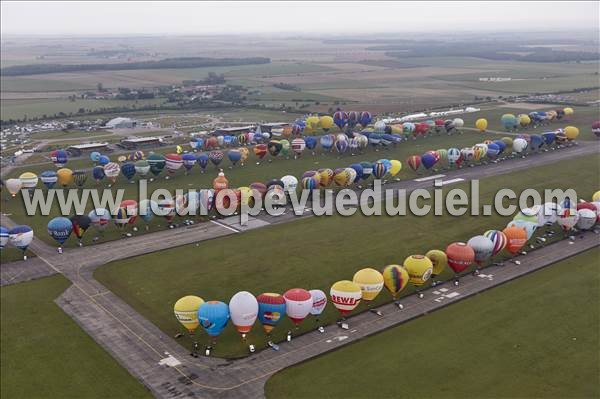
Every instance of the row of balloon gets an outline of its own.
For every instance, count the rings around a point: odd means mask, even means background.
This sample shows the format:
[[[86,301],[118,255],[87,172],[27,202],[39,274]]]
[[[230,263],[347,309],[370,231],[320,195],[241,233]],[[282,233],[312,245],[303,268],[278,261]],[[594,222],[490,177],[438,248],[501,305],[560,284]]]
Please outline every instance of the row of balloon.
[[[341,280],[334,283],[329,290],[330,301],[341,315],[340,325],[347,329],[346,318],[364,301],[369,309],[384,287],[389,291],[395,303],[402,309],[398,297],[410,282],[420,297],[424,297],[420,289],[431,279],[436,284],[435,277],[443,273],[448,266],[453,271],[456,284],[463,273],[475,263],[476,271],[490,263],[492,258],[505,250],[513,257],[520,253],[538,226],[557,223],[567,232],[575,226],[584,230],[590,229],[600,221],[600,190],[593,195],[592,202],[583,202],[575,208],[570,207],[568,201],[564,202],[565,207],[552,203],[520,211],[504,230],[489,230],[464,242],[454,242],[448,245],[445,250],[433,249],[423,255],[417,254],[407,257],[401,265],[394,264],[384,267],[381,272],[373,268],[365,268],[356,272],[351,280]],[[210,355],[210,350],[230,320],[244,341],[251,331],[257,319],[261,322],[268,341],[267,346],[275,346],[271,341],[271,332],[282,321],[284,313],[297,328],[304,319],[312,314],[317,320],[327,306],[327,297],[323,291],[316,289],[308,291],[302,288],[293,288],[283,294],[273,293],[264,293],[256,297],[245,290],[234,295],[228,304],[218,301],[205,301],[197,296],[184,296],[174,304],[174,314],[178,320],[193,336],[198,326],[202,326],[211,339],[206,353]],[[288,341],[292,333],[288,331]],[[322,325],[318,330],[323,331]]]
[[[550,122],[563,120],[564,119],[569,120],[574,113],[573,107],[566,107],[565,108],[546,111],[533,111],[527,114],[520,114],[516,116],[510,113],[504,114],[501,117],[500,121],[505,130],[509,131],[513,131],[519,128],[524,128],[535,127],[549,124]],[[485,129],[477,126],[479,129],[484,131]],[[476,124],[481,121],[481,118]]]

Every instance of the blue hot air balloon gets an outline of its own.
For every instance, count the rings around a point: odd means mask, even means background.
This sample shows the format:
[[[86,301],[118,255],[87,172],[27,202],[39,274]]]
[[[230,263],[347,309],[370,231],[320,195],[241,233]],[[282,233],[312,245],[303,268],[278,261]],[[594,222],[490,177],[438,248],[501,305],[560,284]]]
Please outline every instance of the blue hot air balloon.
[[[230,135],[224,135],[223,137],[223,141],[225,146],[229,146],[233,145],[234,141],[234,137]]]
[[[386,159],[381,159],[377,161],[380,162],[381,162],[385,165],[386,169],[385,173],[388,173],[392,166],[390,160]]]
[[[370,124],[372,120],[372,116],[368,111],[364,111],[360,113],[358,122],[363,126],[363,128]]]
[[[532,150],[536,151],[540,149],[544,143],[544,141],[543,137],[537,134],[532,134],[530,137],[530,145]]]
[[[554,132],[544,132],[543,134],[542,132],[542,137],[546,145],[549,146],[554,143],[556,137],[556,133]]]
[[[354,180],[354,182],[355,184],[359,182],[363,175],[363,168],[361,164],[359,163],[355,163],[350,165],[350,168],[354,169],[356,172],[356,176]]]
[[[48,170],[50,171],[45,171],[41,173],[40,178],[43,184],[49,189],[53,188],[53,187],[56,183],[58,179],[56,171],[52,171]]]
[[[68,154],[66,151],[62,150],[56,150],[51,152],[50,156],[52,161],[56,167],[61,168],[68,162]]]
[[[128,162],[128,163],[123,164],[121,167],[121,173],[124,175],[127,180],[131,180],[135,174],[136,173],[135,166],[133,163]]]
[[[489,143],[488,145],[487,143],[487,151],[486,156],[491,159],[495,159],[498,156],[500,152],[500,148],[497,144],[493,143]]]
[[[209,161],[210,160],[208,155],[206,153],[202,153],[198,155],[196,160],[202,171],[204,171],[208,165]]]
[[[421,164],[427,169],[429,169],[434,166],[437,161],[436,157],[431,153],[426,153],[421,156]]]
[[[218,337],[228,323],[230,316],[228,304],[218,301],[208,301],[201,305],[198,311],[198,319],[200,324],[204,329],[208,335],[214,338]]]
[[[506,144],[501,140],[497,140],[493,141],[493,144],[497,145],[499,148],[499,154],[502,154],[506,149]]]
[[[94,179],[98,182],[99,182],[105,178],[105,172],[103,167],[101,166],[97,166],[93,168],[92,173]]]
[[[381,161],[376,161],[373,166],[373,175],[375,179],[380,179],[384,177],[387,172],[387,169],[385,164]]]
[[[110,161],[109,157],[105,155],[101,155],[98,160],[99,165],[104,166],[109,163],[110,163]]]
[[[62,246],[64,242],[68,239],[72,232],[73,228],[71,221],[67,218],[63,217],[55,217],[49,222],[47,226],[48,232],[59,244],[59,246]]]
[[[235,165],[239,162],[241,158],[241,154],[239,150],[235,149],[234,149],[227,151],[227,155],[232,164]]]
[[[317,145],[317,141],[316,137],[312,136],[305,136],[304,138],[306,146],[306,148],[310,150],[314,150],[315,149]]]
[[[323,135],[325,136],[321,136],[319,141],[320,141],[321,146],[324,150],[328,151],[333,147],[334,143],[334,136],[332,135]]]
[[[337,152],[341,154],[345,153],[347,150],[349,146],[348,140],[344,139],[340,140],[336,140],[335,143],[335,147]]]
[[[340,130],[347,124],[348,120],[348,115],[346,112],[339,110],[341,111],[336,111],[333,116],[334,122],[338,127]]]
[[[182,159],[183,165],[186,170],[186,173],[190,171],[192,169],[196,162],[196,156],[190,153],[186,153],[182,155]]]
[[[96,151],[94,151],[90,153],[90,160],[95,163],[97,163],[99,160],[101,156],[101,153]]]
[[[367,180],[373,173],[373,165],[371,162],[365,161],[360,163],[360,164],[362,167],[362,175],[361,177],[363,180]]]
[[[375,147],[381,144],[381,134],[374,133],[370,133],[368,136],[368,141],[371,146]]]

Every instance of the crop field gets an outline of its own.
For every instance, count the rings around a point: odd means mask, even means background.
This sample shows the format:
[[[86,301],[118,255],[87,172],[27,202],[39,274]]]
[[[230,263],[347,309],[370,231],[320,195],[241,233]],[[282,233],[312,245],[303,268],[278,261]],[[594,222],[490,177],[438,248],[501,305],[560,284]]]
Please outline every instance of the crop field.
[[[42,397],[65,398],[103,398],[107,397],[150,398],[151,394],[123,368],[53,302],[70,284],[63,276],[54,276],[24,283],[3,287],[1,291],[1,359],[2,369],[0,385],[1,396],[5,398],[35,398]]]
[[[282,292],[294,286],[321,289],[328,292],[331,284],[340,279],[351,278],[354,272],[363,267],[381,268],[386,265],[401,263],[409,254],[424,253],[431,248],[443,248],[451,242],[465,240],[490,228],[503,228],[511,218],[496,215],[483,217],[422,216],[406,216],[401,219],[390,217],[367,217],[357,214],[351,217],[336,216],[312,218],[287,224],[277,225],[204,242],[200,246],[190,245],[111,263],[96,270],[95,277],[169,335],[173,335],[180,328],[172,313],[173,303],[182,296],[193,294],[206,299],[227,301],[237,290],[247,290],[257,295],[262,292]],[[480,204],[492,203],[493,196],[499,187],[512,189],[518,193],[527,188],[542,190],[548,188],[572,188],[586,198],[600,183],[595,169],[600,157],[594,155],[581,158],[576,162],[564,161],[552,165],[552,184],[548,183],[549,166],[533,168],[526,172],[520,171],[482,180],[480,190]],[[245,355],[247,348],[232,327],[224,331],[215,350],[217,356],[233,357]],[[266,338],[258,325],[246,341],[263,348]],[[272,337],[279,341],[292,326],[286,319],[275,331]],[[330,305],[321,318],[322,323],[333,323],[338,317],[334,308]],[[312,330],[315,326],[314,321],[306,319],[298,332]],[[383,292],[376,301],[375,305],[392,299]],[[468,190],[468,185],[464,183],[451,186]],[[447,270],[440,278],[445,279],[453,276]],[[189,342],[182,338],[181,343],[188,347]],[[232,276],[239,282],[231,285]],[[365,311],[362,304],[358,311]]]
[[[309,397],[332,398],[360,398],[374,392],[380,398],[414,397],[425,398],[459,398],[472,397],[485,398],[534,397],[557,398],[591,398],[600,396],[599,341],[599,311],[581,312],[585,309],[598,309],[600,286],[597,260],[600,256],[600,249],[596,248],[525,277],[364,340],[307,362],[284,370],[272,377],[266,385],[266,397],[271,398],[305,398]],[[574,374],[564,370],[578,370]]]

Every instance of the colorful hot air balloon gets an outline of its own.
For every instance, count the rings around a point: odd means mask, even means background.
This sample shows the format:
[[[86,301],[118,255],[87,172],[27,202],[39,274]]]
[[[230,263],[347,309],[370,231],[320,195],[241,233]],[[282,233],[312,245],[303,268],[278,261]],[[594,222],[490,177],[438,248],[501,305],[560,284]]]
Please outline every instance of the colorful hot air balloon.
[[[246,291],[242,291],[235,294],[231,299],[229,304],[230,318],[239,333],[245,338],[245,335],[250,332],[257,318],[259,305],[256,298],[250,293]]]
[[[204,300],[198,296],[190,295],[181,298],[174,304],[174,314],[178,321],[188,330],[189,334],[193,334],[199,325],[198,315],[200,306],[204,304]]]
[[[426,283],[429,278],[430,278],[433,271],[433,265],[430,259],[422,255],[411,255],[405,259],[404,263],[404,267],[407,271],[409,275],[409,280],[413,285],[417,286],[421,286]]]
[[[17,248],[22,250],[25,259],[27,259],[25,253],[27,250],[34,237],[34,233],[30,226],[24,225],[18,225],[11,228],[8,232],[8,242],[13,246]]]
[[[58,180],[57,172],[53,171],[45,171],[41,173],[40,177],[42,182],[48,189],[52,189]]]
[[[513,225],[508,227],[503,230],[504,235],[506,236],[507,242],[506,248],[513,256],[518,253],[527,241],[527,233],[525,228],[518,227]]]
[[[346,112],[339,110],[334,113],[333,118],[334,122],[338,127],[341,131],[346,124],[347,124],[348,120],[348,115]]]
[[[448,262],[449,267],[457,274],[462,272],[471,266],[475,260],[475,253],[473,249],[465,243],[461,242],[456,242],[447,246],[445,252],[447,256]]]
[[[503,126],[507,131],[511,130],[516,129],[518,125],[518,121],[514,114],[503,114],[501,118],[501,123]]]
[[[368,126],[371,122],[372,120],[372,116],[370,112],[366,111],[363,111],[359,114],[358,119],[358,123],[364,128]]]
[[[502,231],[496,230],[487,230],[483,235],[493,242],[493,247],[492,256],[495,256],[505,248],[507,244],[507,240],[506,236]]]
[[[116,181],[119,175],[120,171],[120,167],[118,163],[112,162],[110,162],[104,166],[104,170],[106,177],[110,179],[110,181],[114,184]]]
[[[446,253],[443,251],[434,249],[427,252],[425,256],[432,262],[432,277],[438,276],[445,270],[448,265],[448,259]]]
[[[312,297],[307,290],[299,288],[295,288],[287,291],[283,295],[286,302],[286,314],[297,327],[310,312],[312,308]]]
[[[375,299],[381,291],[384,284],[384,280],[382,274],[378,271],[374,269],[370,268],[364,268],[355,273],[353,278],[353,282],[359,286],[361,290],[362,294],[362,298],[366,301],[371,301]]]
[[[180,154],[172,153],[171,154],[167,154],[165,157],[165,166],[169,175],[172,176],[183,166],[183,160]]]
[[[81,242],[84,234],[91,225],[91,218],[87,215],[73,215],[70,219],[72,226],[72,231],[78,239],[80,247],[81,246]]]
[[[353,311],[360,303],[362,296],[362,292],[359,285],[349,280],[342,280],[335,283],[331,286],[330,293],[331,301],[340,313],[344,317]]]
[[[402,164],[400,161],[396,160],[390,160],[391,167],[390,167],[389,171],[390,175],[394,178],[401,170],[402,168]]]
[[[62,150],[56,150],[51,152],[50,156],[52,161],[57,168],[62,168],[68,161],[68,155],[66,151]]]
[[[91,224],[94,229],[99,232],[103,232],[107,227],[111,219],[111,214],[107,209],[103,208],[97,208],[93,210],[88,214]]]
[[[166,164],[165,156],[161,154],[153,153],[148,156],[147,160],[150,166],[150,172],[156,177],[161,173],[164,168],[165,168]]]
[[[384,284],[387,289],[392,295],[395,301],[399,292],[403,290],[407,284],[410,278],[408,273],[404,267],[397,265],[390,265],[385,267],[382,273]]]
[[[559,211],[557,222],[564,232],[567,232],[573,228],[577,223],[579,216],[576,209],[567,207],[566,207]]]
[[[198,320],[200,324],[210,337],[213,337],[213,343],[221,333],[230,319],[229,308],[225,303],[218,301],[209,301],[200,305],[198,312]]]
[[[486,131],[488,125],[488,121],[486,119],[482,118],[481,118],[477,120],[475,124],[476,128],[480,130],[482,133]]]
[[[256,144],[258,145],[254,146],[253,151],[256,157],[260,160],[262,160],[265,156],[268,150],[268,146],[265,144]]]
[[[327,297],[325,293],[321,290],[317,289],[313,289],[308,292],[311,294],[312,300],[312,306],[310,314],[314,316],[318,316],[322,314],[327,304]]]
[[[471,238],[466,244],[473,249],[474,253],[474,261],[480,266],[489,260],[489,259],[493,254],[494,247],[494,243],[487,237],[483,235],[478,235]]]
[[[134,224],[137,218],[138,210],[138,205],[137,201],[130,199],[132,200],[123,200],[120,204],[114,217],[114,222],[116,226],[122,229],[129,225]]]
[[[56,217],[48,222],[47,228],[48,232],[53,239],[59,243],[59,249],[70,236],[72,232],[73,228],[72,222],[68,218],[62,217]]]
[[[18,177],[21,182],[22,189],[28,190],[31,194],[37,185],[39,180],[37,175],[35,173],[29,172],[25,172]]]
[[[421,164],[421,157],[417,155],[413,155],[409,157],[406,162],[413,171],[417,171],[419,168]]]
[[[282,295],[275,293],[263,293],[256,298],[258,305],[258,318],[261,323],[266,334],[269,335],[272,331],[282,319],[286,311],[286,300]]]

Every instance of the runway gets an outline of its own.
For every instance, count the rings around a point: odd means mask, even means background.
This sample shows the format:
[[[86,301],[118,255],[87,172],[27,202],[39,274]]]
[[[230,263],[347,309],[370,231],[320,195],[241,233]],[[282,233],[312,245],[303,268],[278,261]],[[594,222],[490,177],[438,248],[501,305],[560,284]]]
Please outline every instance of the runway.
[[[214,223],[206,223],[148,234],[81,248],[69,249],[60,256],[53,247],[40,240],[35,240],[30,247],[38,258],[1,265],[1,285],[11,284],[59,272],[74,283],[56,300],[57,304],[157,397],[252,398],[264,396],[264,383],[270,375],[284,368],[335,349],[356,340],[402,323],[414,318],[536,270],[600,244],[597,234],[590,233],[570,244],[566,241],[555,243],[519,258],[523,263],[519,266],[509,263],[504,267],[492,267],[485,269],[485,277],[465,276],[458,288],[447,285],[426,290],[424,300],[413,296],[403,299],[404,310],[400,311],[392,304],[381,307],[383,318],[367,312],[351,318],[349,330],[341,330],[335,326],[328,326],[325,335],[315,332],[294,338],[291,342],[282,344],[279,352],[266,350],[240,360],[230,361],[214,358],[192,359],[174,339],[166,335],[93,278],[93,272],[97,267],[112,261],[191,243],[201,243],[208,240],[274,224],[290,222],[299,218],[288,209],[284,215],[278,217],[261,214],[248,226],[237,225],[235,219],[222,219]],[[444,175],[443,180],[467,181],[477,178],[484,178],[600,152],[599,143],[588,143],[558,150],[476,167],[439,172]],[[385,188],[404,189],[408,192],[418,188],[433,188],[433,180],[416,179],[387,183]],[[2,215],[2,225],[10,226],[15,223]],[[301,218],[311,217],[308,211]]]

